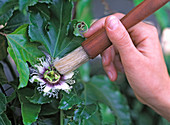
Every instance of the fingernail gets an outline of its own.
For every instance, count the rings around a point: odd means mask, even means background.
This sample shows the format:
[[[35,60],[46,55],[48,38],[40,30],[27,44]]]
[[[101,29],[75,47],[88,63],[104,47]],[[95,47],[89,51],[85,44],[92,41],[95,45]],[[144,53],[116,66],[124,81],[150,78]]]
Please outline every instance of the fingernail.
[[[102,56],[103,64],[107,63],[106,62],[106,56],[104,55]]]
[[[108,22],[108,28],[111,30],[115,30],[117,28],[118,24],[118,19],[114,16],[110,16]]]
[[[111,81],[113,79],[113,75],[112,74],[109,70],[108,73],[107,73]]]

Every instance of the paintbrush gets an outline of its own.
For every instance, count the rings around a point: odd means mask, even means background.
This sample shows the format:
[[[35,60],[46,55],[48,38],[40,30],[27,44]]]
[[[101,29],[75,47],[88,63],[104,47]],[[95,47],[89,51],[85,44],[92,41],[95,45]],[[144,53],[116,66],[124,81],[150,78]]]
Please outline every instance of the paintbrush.
[[[59,60],[54,62],[54,65],[59,72],[59,73],[64,74],[65,74],[72,71],[76,69],[83,64],[89,60],[94,58],[101,53],[110,46],[113,44],[109,41],[109,40],[106,34],[106,32],[104,28],[101,29],[95,33],[90,37],[83,42],[82,42],[81,46],[76,49],[64,57]],[[133,9],[126,15],[120,20],[126,29],[128,29],[146,18],[147,17],[166,4],[169,0],[145,0]]]

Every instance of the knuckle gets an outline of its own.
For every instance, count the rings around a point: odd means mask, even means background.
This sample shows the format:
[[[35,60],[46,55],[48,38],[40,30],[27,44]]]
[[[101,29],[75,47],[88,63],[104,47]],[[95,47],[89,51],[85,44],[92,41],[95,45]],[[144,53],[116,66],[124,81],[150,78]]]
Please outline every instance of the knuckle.
[[[147,27],[146,32],[149,34],[157,35],[158,33],[157,28],[155,26],[148,24],[147,23]]]
[[[121,18],[125,16],[125,14],[120,13],[117,13],[113,14],[113,15],[120,19]]]
[[[130,45],[129,38],[127,37],[129,37],[127,33],[125,32],[121,33],[121,34],[118,40],[117,39],[119,47],[126,47]]]
[[[157,32],[157,28],[155,26],[151,25],[147,26],[154,32]]]
[[[157,28],[155,26],[151,26],[151,29],[154,34],[158,34]]]

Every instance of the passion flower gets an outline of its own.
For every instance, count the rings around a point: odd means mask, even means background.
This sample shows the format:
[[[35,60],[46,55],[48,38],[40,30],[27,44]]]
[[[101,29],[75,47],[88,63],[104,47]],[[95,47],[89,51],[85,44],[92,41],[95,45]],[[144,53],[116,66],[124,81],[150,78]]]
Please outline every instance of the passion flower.
[[[39,86],[37,89],[45,96],[54,97],[58,98],[58,92],[61,90],[63,90],[68,93],[70,92],[72,87],[71,85],[75,83],[75,79],[74,81],[73,78],[74,72],[72,72],[65,74],[60,74],[53,65],[51,57],[48,54],[48,56],[40,58],[39,59],[39,63],[36,64],[30,68],[30,72],[31,72],[30,76],[30,80],[28,80],[32,83],[36,82]]]

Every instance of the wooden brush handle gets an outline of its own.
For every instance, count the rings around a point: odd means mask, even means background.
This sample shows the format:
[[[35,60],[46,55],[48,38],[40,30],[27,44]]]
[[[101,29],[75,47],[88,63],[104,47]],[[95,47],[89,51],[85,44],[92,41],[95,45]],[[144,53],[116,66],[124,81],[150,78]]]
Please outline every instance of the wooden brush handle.
[[[137,6],[126,15],[120,20],[125,27],[127,29],[128,29],[141,21],[153,13],[164,5],[170,0],[145,0]],[[86,52],[90,59],[92,59],[96,57],[96,56],[100,54],[107,48],[112,45],[112,44],[107,36],[106,32],[104,28],[101,29],[95,33],[93,35],[83,42],[82,41],[82,46]]]

